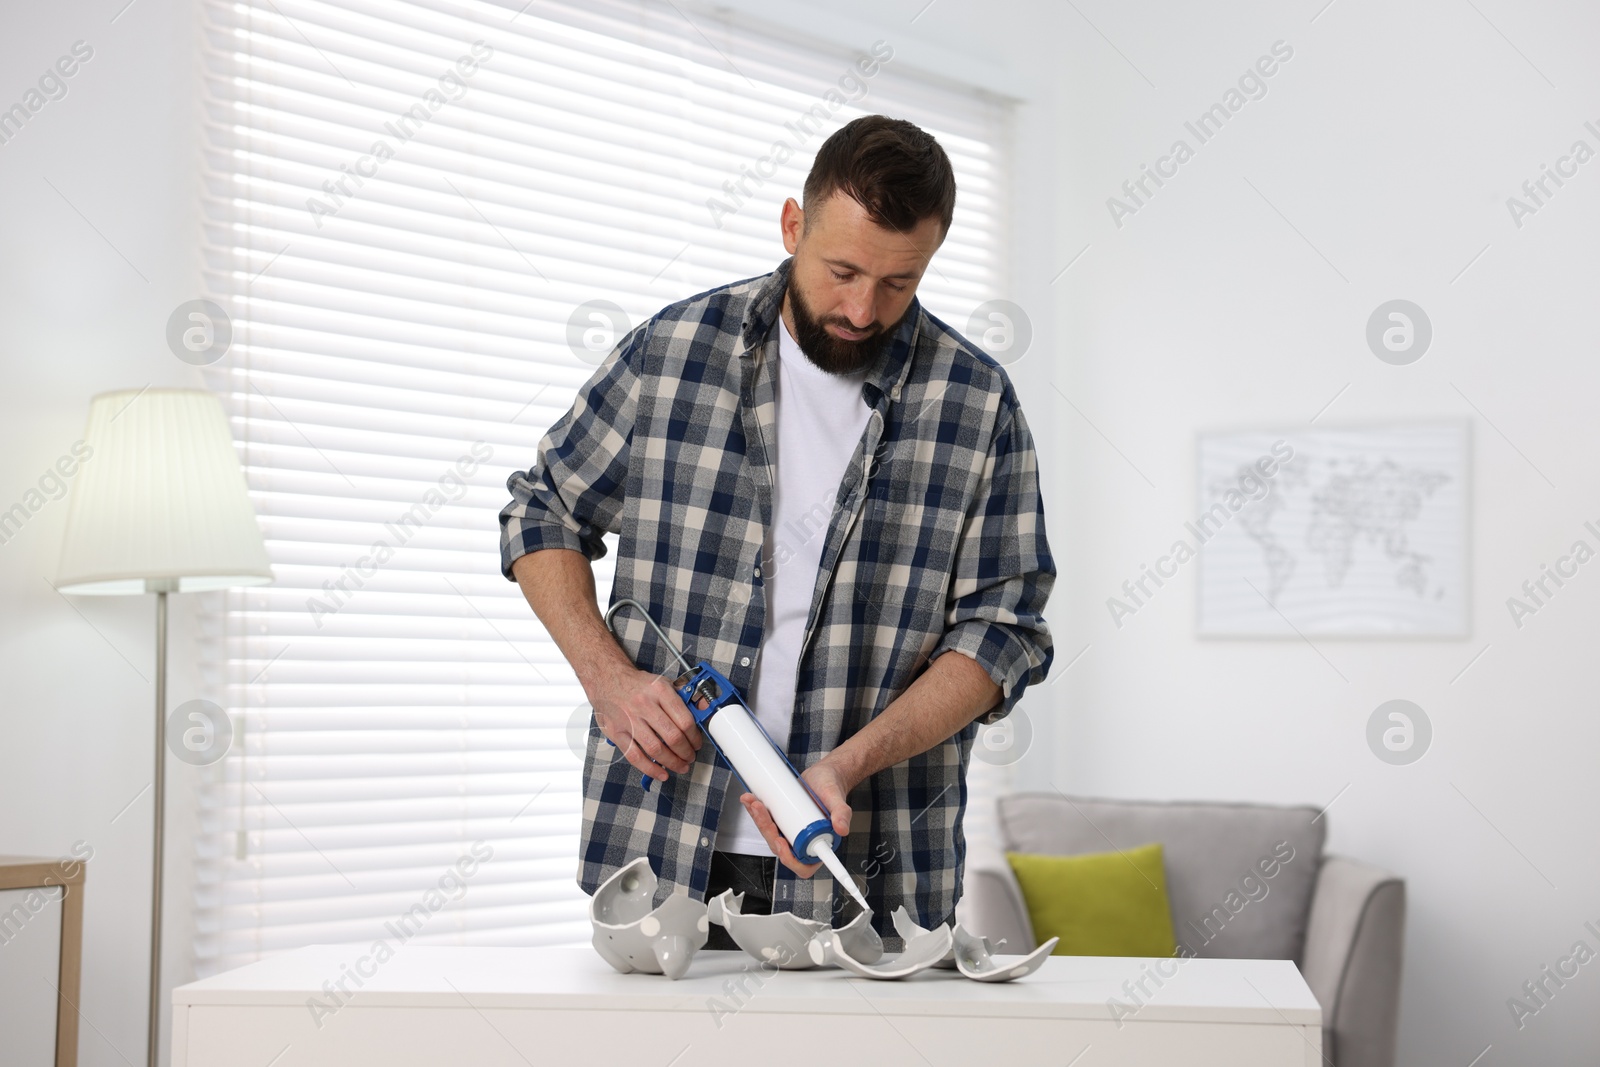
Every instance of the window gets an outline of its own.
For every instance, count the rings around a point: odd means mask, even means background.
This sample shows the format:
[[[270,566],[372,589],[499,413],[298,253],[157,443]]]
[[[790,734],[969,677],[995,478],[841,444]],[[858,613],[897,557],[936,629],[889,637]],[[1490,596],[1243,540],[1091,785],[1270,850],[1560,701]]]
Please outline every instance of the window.
[[[816,146],[845,120],[876,110],[928,127],[952,155],[961,189],[955,224],[920,291],[927,307],[959,326],[977,303],[1001,293],[1005,105],[897,67],[893,40],[826,50],[641,2],[533,3],[525,9],[467,0],[206,0],[205,267],[209,293],[231,316],[232,348],[208,373],[227,406],[278,579],[274,585],[220,595],[204,626],[216,698],[235,715],[235,747],[202,784],[197,862],[196,969],[202,976],[296,945],[405,937],[423,943],[534,944],[588,939],[584,897],[575,884],[581,769],[572,741],[582,690],[514,587],[499,576],[497,520],[509,472],[530,465],[535,444],[622,331],[677,298],[772,269],[784,256],[775,221],[784,196],[798,194]],[[604,600],[610,559],[596,568]]]

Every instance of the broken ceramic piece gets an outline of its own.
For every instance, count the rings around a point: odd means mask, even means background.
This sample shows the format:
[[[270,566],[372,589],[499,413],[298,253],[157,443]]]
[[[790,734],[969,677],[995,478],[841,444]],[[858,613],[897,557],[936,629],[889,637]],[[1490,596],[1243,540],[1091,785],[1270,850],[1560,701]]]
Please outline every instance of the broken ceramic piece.
[[[877,964],[884,954],[883,941],[872,924],[873,912],[869,910],[860,911],[851,922],[835,930],[834,934],[843,950],[856,962],[867,965]]]
[[[659,883],[646,858],[641,856],[619,869],[599,887],[591,899],[589,913],[594,932],[592,943],[599,954],[617,971],[664,974],[673,980],[683,976],[696,952],[706,944],[709,927],[706,904],[681,893],[672,894],[657,908],[652,903]]]
[[[951,929],[951,945],[947,955],[935,965],[945,969],[954,969],[969,979],[986,982],[1003,982],[1023,977],[1036,971],[1051,953],[1060,938],[1053,937],[1030,953],[1018,959],[996,960],[993,950],[1005,944],[992,945],[986,937],[969,934],[958,921]],[[908,941],[927,931],[912,921],[902,907],[892,916],[897,932]]]
[[[741,910],[744,894],[728,889],[708,903],[708,919],[726,928],[733,941],[748,954],[764,963],[775,964],[778,969],[792,970],[807,969],[816,966],[805,947],[816,934],[827,928],[827,923],[802,918],[789,912],[743,915]]]
[[[1059,939],[1054,936],[1024,957],[995,957],[994,950],[1005,943],[992,946],[986,937],[970,934],[957,922],[952,931],[951,961],[964,977],[982,982],[1002,982],[1024,977],[1036,971],[1051,954]]]
[[[943,924],[931,931],[923,929],[912,922],[902,905],[893,915],[896,928],[906,940],[906,949],[888,962],[878,966],[869,965],[852,957],[845,945],[842,931],[822,931],[812,942],[809,950],[815,962],[833,964],[861,977],[879,980],[894,980],[907,977],[934,966],[949,953],[951,946],[951,929]]]
[[[853,959],[868,964],[877,962],[883,955],[882,939],[871,925],[872,913],[864,911],[844,927],[832,932],[826,922],[801,918],[791,913],[743,915],[741,909],[744,895],[730,889],[708,902],[708,919],[726,928],[734,942],[750,956],[767,963],[776,963],[778,969],[799,970],[821,965],[826,961],[811,952],[810,947],[815,937],[825,931],[837,936]]]

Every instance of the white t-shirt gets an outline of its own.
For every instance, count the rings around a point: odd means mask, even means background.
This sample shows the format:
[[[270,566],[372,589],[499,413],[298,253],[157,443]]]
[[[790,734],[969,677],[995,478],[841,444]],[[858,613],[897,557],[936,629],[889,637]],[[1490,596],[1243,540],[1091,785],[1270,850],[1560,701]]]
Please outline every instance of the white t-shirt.
[[[768,531],[761,572],[767,605],[766,638],[757,658],[751,685],[745,696],[754,715],[781,749],[788,743],[795,703],[798,662],[822,552],[832,521],[838,489],[869,420],[870,411],[861,396],[865,373],[831,375],[810,362],[779,317],[780,338],[775,380],[777,441],[772,526]],[[729,788],[718,825],[715,848],[722,851],[768,856],[773,854],[738,798],[744,792],[735,776]]]

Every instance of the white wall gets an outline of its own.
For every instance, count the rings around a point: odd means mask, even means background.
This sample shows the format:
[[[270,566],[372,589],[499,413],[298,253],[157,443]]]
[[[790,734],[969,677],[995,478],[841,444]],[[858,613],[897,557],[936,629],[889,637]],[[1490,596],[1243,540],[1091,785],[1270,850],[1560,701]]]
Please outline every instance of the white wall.
[[[1587,647],[1600,617],[1600,579],[1583,573],[1519,632],[1504,602],[1600,515],[1593,447],[1595,235],[1600,216],[1600,163],[1591,163],[1518,231],[1504,200],[1579,137],[1600,148],[1581,121],[1599,118],[1593,53],[1600,17],[1593,5],[1342,1],[1297,3],[1121,4],[1092,0],[1036,31],[1059,43],[1059,262],[1091,246],[1050,294],[1068,327],[1055,351],[1054,381],[1100,432],[1063,405],[1053,533],[1066,570],[1055,615],[1063,661],[1090,645],[1058,689],[1057,783],[1070,790],[1130,797],[1197,797],[1326,804],[1346,789],[1329,813],[1330,849],[1387,867],[1407,879],[1409,902],[1400,1058],[1405,1065],[1465,1065],[1492,1043],[1485,1065],[1593,1062],[1600,968],[1587,967],[1518,1033],[1505,1001],[1581,938],[1600,950],[1582,922],[1600,918],[1600,861],[1594,853],[1597,666]],[[1118,630],[1104,602],[1175,539],[1196,508],[1194,434],[1201,427],[1304,425],[1348,383],[1317,426],[1393,418],[1470,418],[1473,438],[1471,638],[1463,641],[1317,641],[1321,654],[1299,641],[1197,641],[1193,566]],[[1119,230],[1105,202],[1167,148],[1252,62],[1280,38],[1295,49],[1261,99],[1249,103]],[[1398,296],[1420,303],[1435,324],[1432,350],[1410,367],[1381,364],[1364,344],[1364,323],[1377,304]],[[1387,766],[1366,749],[1364,723],[1377,704],[1400,696],[1422,705],[1436,729],[1432,750],[1411,766]]]
[[[91,395],[112,388],[199,385],[198,377],[165,348],[166,316],[197,287],[194,13],[187,1],[141,0],[112,21],[126,0],[51,5],[6,0],[0,10],[0,108],[16,103],[75,41],[85,41],[94,54],[67,82],[67,96],[44,105],[0,151],[0,352],[5,386],[0,392],[0,507],[8,510],[81,435]],[[87,868],[80,1062],[90,1067],[144,1063],[147,971],[154,679],[154,597],[64,599],[50,588],[67,509],[66,500],[48,501],[0,551],[0,585],[7,610],[0,622],[0,673],[7,679],[0,750],[0,852],[65,856],[79,840],[95,850]],[[191,598],[173,598],[169,699],[174,703],[195,697]],[[170,777],[169,878],[182,881],[187,854],[184,775]],[[183,883],[169,888],[169,981],[185,979]]]

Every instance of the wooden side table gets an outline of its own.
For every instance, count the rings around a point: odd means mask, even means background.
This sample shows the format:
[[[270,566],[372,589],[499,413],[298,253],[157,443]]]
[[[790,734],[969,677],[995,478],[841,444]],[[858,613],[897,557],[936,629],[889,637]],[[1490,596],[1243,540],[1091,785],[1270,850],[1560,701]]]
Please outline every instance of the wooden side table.
[[[72,858],[0,856],[0,987],[6,994],[0,1008],[0,1032],[6,1032],[7,1063],[40,1062],[58,1067],[73,1067],[77,1064],[79,995],[85,862]],[[37,1019],[29,1009],[40,1003],[54,1006],[53,1019]],[[48,1055],[50,1022],[54,1023],[53,1059]],[[39,989],[46,982],[55,992]]]

